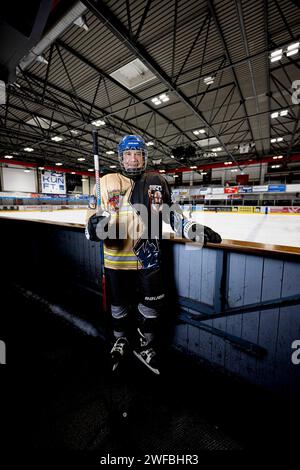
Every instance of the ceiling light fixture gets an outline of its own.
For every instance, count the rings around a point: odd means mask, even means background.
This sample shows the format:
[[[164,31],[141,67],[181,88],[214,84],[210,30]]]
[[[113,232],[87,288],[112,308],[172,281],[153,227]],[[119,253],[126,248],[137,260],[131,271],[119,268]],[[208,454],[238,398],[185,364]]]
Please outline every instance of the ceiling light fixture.
[[[92,121],[92,123],[91,124],[97,127],[99,127],[105,125],[105,121],[100,119]]]
[[[205,85],[210,85],[214,83],[214,81],[215,77],[211,76],[209,76],[205,78],[204,77],[204,81]]]
[[[281,155],[279,156],[273,156],[273,158],[274,160],[279,159],[283,159],[283,156]]]
[[[271,113],[271,118],[274,119],[280,117],[278,116],[283,117],[288,115],[288,110],[286,109],[282,109],[284,110],[278,111]]]
[[[280,49],[273,51],[270,55],[269,57],[271,62],[275,62],[281,60],[282,58],[283,53],[283,49]]]
[[[166,93],[164,93],[162,94],[157,97],[152,98],[151,100],[155,105],[159,105],[163,102],[166,102],[170,100],[168,99],[170,99]]]
[[[163,93],[164,94],[159,95],[159,99],[163,102],[165,102],[169,101],[169,98],[167,94]]]
[[[281,60],[283,56],[284,53],[286,56],[287,57],[295,55],[299,53],[300,43],[300,42],[296,42],[291,44],[284,49],[278,49],[272,52],[269,57],[271,62],[275,62]]]
[[[206,132],[205,129],[200,129],[199,130],[195,130],[192,132],[196,135],[203,134]]]
[[[286,109],[283,110],[279,112],[281,113],[279,113],[281,117],[283,116],[287,116],[288,114],[288,110]]]
[[[299,41],[288,46],[286,50],[286,56],[289,57],[289,56],[297,54],[299,51],[300,44]]]

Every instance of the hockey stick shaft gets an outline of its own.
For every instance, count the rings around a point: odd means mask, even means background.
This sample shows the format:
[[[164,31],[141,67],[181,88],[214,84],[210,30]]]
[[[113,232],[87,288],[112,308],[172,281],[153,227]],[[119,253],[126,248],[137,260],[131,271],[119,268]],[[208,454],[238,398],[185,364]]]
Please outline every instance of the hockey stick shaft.
[[[94,163],[95,173],[96,185],[97,207],[97,213],[101,207],[101,202],[100,179],[99,157],[98,148],[98,132],[94,128],[93,133],[93,145]],[[102,277],[101,281],[102,287],[102,305],[105,313],[107,308],[106,297],[106,283],[104,265],[104,253],[103,240],[100,247],[101,269]]]
[[[93,144],[94,164],[95,173],[96,185],[97,207],[97,212],[100,208],[101,206],[101,202],[100,181],[99,161],[98,146],[98,134],[97,130],[93,130]]]

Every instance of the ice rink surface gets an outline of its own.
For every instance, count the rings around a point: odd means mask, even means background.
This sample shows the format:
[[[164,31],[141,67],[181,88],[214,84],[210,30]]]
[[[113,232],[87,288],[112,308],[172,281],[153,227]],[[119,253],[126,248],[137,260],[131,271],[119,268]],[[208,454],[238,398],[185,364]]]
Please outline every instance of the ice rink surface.
[[[300,247],[300,215],[258,214],[238,214],[206,212],[194,212],[192,218],[197,221],[210,227],[221,235],[223,239],[237,240]],[[85,224],[86,210],[59,210],[48,212],[43,212],[33,211],[28,212],[24,211],[20,212],[0,212],[0,216],[32,220],[43,220],[81,224]]]

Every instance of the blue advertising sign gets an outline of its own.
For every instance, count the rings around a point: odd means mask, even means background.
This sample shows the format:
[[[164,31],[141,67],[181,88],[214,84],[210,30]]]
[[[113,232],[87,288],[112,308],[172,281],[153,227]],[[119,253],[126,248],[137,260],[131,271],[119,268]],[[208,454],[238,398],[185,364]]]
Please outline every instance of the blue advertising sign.
[[[270,184],[269,186],[268,184],[268,192],[285,192],[286,188],[286,185],[282,184],[277,184],[279,185],[274,184]]]

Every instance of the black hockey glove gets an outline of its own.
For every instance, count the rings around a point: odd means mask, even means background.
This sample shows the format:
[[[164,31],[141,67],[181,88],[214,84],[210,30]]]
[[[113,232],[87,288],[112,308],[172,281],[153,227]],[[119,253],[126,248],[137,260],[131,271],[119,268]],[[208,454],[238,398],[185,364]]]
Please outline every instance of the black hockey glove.
[[[206,226],[204,226],[204,234],[205,242],[216,243],[220,243],[222,242],[222,238],[221,237],[218,233],[214,231],[210,228]]]
[[[220,235],[208,227],[200,224],[193,221],[187,221],[185,220],[183,224],[183,233],[184,237],[190,240],[205,244],[206,242],[215,243],[221,243],[222,239]]]
[[[102,211],[95,214],[90,217],[86,225],[85,230],[85,235],[88,240],[93,241],[100,241],[107,238],[107,229],[110,218],[110,213],[106,211]]]

